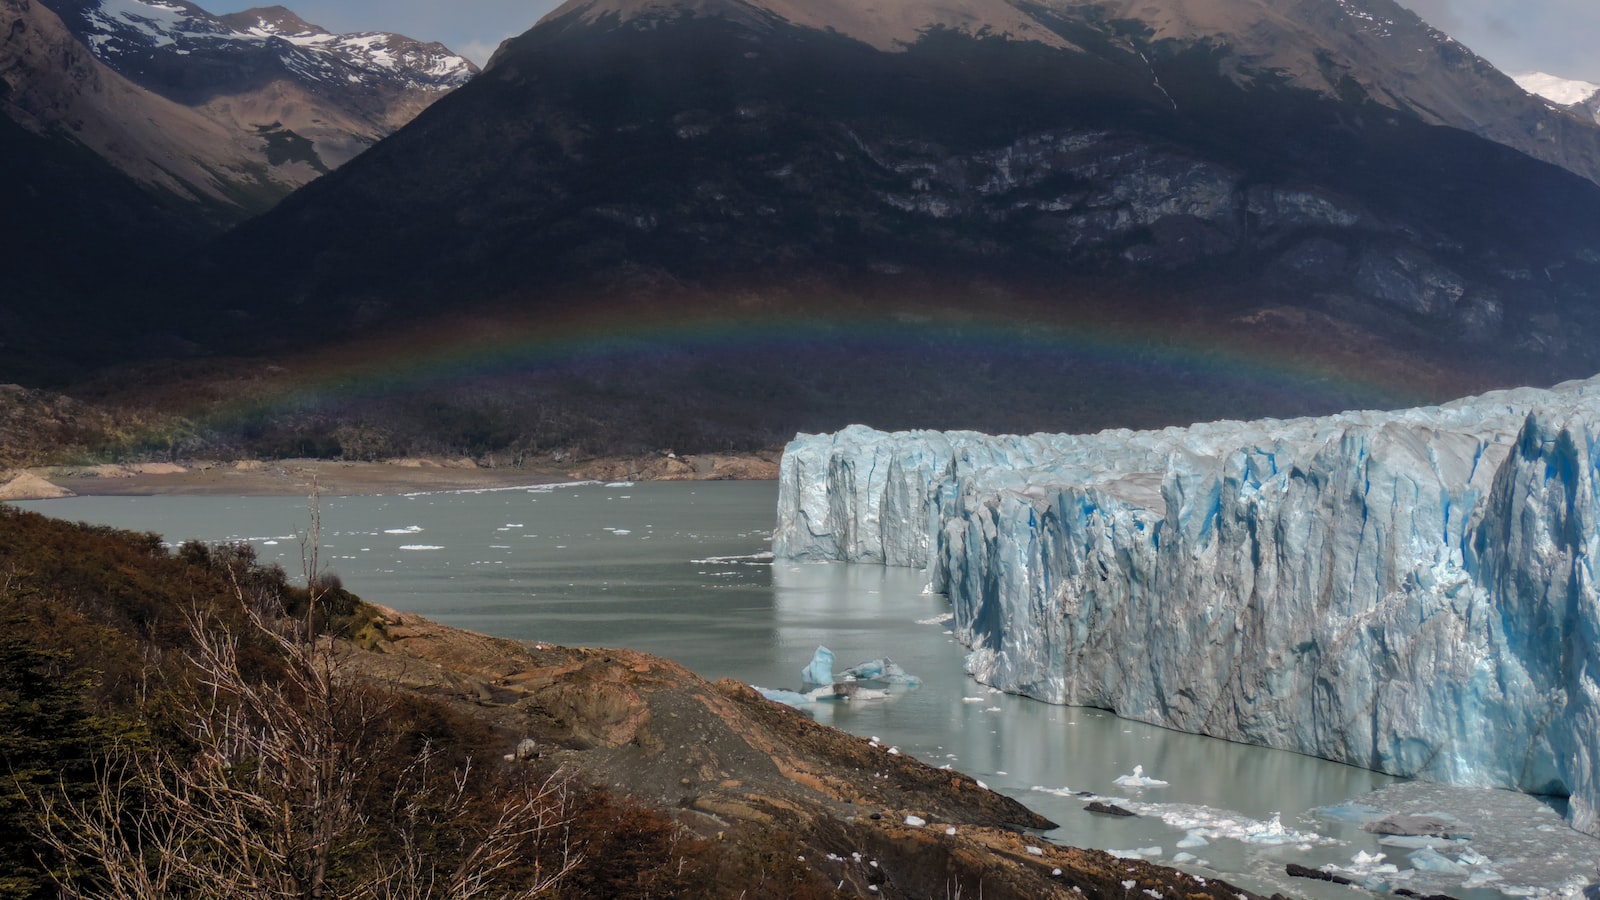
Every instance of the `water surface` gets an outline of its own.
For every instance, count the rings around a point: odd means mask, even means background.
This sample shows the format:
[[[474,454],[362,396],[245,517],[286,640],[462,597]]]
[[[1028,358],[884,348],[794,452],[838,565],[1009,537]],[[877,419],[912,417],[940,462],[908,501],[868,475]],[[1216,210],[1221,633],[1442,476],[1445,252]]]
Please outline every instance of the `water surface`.
[[[885,655],[924,680],[879,702],[817,704],[810,711],[819,721],[884,742],[925,761],[965,771],[1060,823],[1051,840],[1127,853],[1216,875],[1257,891],[1330,898],[1365,896],[1361,891],[1284,876],[1285,863],[1350,865],[1356,853],[1385,853],[1404,870],[1416,848],[1385,846],[1359,827],[1363,814],[1321,815],[1313,810],[1359,800],[1395,779],[1333,763],[1126,722],[1100,710],[1052,706],[991,691],[962,674],[963,651],[938,619],[950,610],[944,597],[925,594],[922,572],[865,565],[774,563],[769,554],[777,489],[770,481],[686,484],[586,485],[487,491],[320,499],[319,563],[362,597],[453,625],[504,637],[577,645],[627,647],[674,658],[707,678],[730,677],[765,687],[799,688],[799,673],[819,644],[834,650],[840,668]],[[310,516],[307,500],[290,498],[92,497],[18,504],[50,515],[161,533],[169,540],[246,541],[295,576],[304,572]],[[1505,881],[1506,858],[1477,867],[1503,877],[1467,889],[1464,875],[1402,877],[1392,885],[1468,898],[1500,896],[1500,888],[1553,890],[1569,883],[1600,854],[1600,844],[1567,831],[1577,863]],[[1142,815],[1124,820],[1088,814],[1079,791],[1108,796]],[[1457,794],[1466,809],[1533,802],[1501,791]],[[1114,782],[1137,766],[1167,785],[1129,791]]]

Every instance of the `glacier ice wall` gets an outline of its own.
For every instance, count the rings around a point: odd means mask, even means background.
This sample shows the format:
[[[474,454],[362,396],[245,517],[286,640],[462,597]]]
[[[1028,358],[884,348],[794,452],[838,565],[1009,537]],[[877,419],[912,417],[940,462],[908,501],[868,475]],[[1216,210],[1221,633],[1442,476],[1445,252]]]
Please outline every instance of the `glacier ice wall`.
[[[799,436],[783,455],[775,552],[782,558],[860,561],[926,568],[931,589],[948,594],[972,674],[984,683],[1047,701],[1101,707],[1144,722],[1333,759],[1394,774],[1568,796],[1574,827],[1600,833],[1600,688],[1600,615],[1591,563],[1600,551],[1599,378],[1546,390],[1501,391],[1437,407],[1281,421],[1222,422],[1148,432],[1015,436],[928,432],[880,433],[857,425],[833,435]]]

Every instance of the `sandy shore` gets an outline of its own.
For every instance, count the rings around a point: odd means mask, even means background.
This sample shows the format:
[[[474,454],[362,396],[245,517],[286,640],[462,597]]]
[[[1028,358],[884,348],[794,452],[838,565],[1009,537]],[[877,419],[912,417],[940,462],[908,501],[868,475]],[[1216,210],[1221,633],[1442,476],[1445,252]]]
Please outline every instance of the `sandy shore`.
[[[769,455],[718,456],[592,460],[578,466],[481,467],[468,460],[399,460],[368,462],[304,459],[243,462],[42,467],[15,473],[0,473],[0,500],[38,499],[54,486],[78,495],[105,496],[191,495],[196,496],[309,496],[313,490],[327,496],[393,494],[433,491],[489,489],[579,481],[776,479],[777,461]]]

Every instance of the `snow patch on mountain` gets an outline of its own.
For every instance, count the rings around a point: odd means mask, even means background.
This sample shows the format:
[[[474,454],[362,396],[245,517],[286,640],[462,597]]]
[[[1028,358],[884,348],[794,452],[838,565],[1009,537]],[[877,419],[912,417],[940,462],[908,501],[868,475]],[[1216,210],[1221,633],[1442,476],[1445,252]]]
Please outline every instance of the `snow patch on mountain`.
[[[966,667],[980,682],[1046,701],[1111,709],[1128,718],[1437,781],[1569,796],[1571,822],[1581,830],[1600,833],[1600,594],[1592,569],[1600,553],[1600,378],[1544,390],[1501,391],[1437,407],[1280,421],[1220,422],[1156,431],[995,437],[969,432],[883,433],[857,426],[833,435],[802,435],[787,447],[782,464],[775,555],[925,567],[930,585],[951,600],[956,634],[971,648]]]
[[[1570,106],[1587,100],[1600,92],[1600,85],[1586,81],[1567,79],[1541,72],[1529,72],[1511,76],[1513,80],[1528,93],[1541,97],[1560,106]]]
[[[309,80],[362,81],[371,78],[401,81],[408,87],[431,91],[448,91],[468,81],[476,71],[475,64],[436,43],[425,43],[395,34],[373,32],[339,35],[309,24],[282,8],[254,10],[226,17],[214,16],[192,4],[162,0],[101,0],[82,9],[82,37],[100,58],[115,65],[119,57],[169,48],[180,56],[233,44],[275,50],[287,69]]]

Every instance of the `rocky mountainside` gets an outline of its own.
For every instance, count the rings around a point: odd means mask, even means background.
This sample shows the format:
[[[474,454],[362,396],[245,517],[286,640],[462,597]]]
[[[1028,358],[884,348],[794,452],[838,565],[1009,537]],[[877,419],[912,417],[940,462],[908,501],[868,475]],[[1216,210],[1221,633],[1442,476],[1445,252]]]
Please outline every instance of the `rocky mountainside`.
[[[1291,0],[1287,3],[1264,0],[1165,0],[1157,5],[1138,0],[1112,0],[1096,4],[1112,19],[1137,20],[1153,31],[1152,38],[1205,43],[1217,49],[1222,67],[1246,82],[1266,72],[1281,75],[1291,83],[1333,97],[1362,97],[1426,123],[1457,128],[1493,140],[1600,182],[1600,130],[1533,101],[1509,76],[1392,0]]]
[[[1600,123],[1600,86],[1589,82],[1569,79],[1540,72],[1533,72],[1515,76],[1517,83],[1527,91],[1546,100],[1551,106],[1576,116],[1585,121]]]
[[[212,219],[237,218],[243,207],[258,209],[288,190],[268,172],[263,139],[247,137],[189,107],[150,93],[100,62],[52,11],[30,0],[8,0],[0,6],[0,27],[7,35],[0,47],[0,106],[8,122],[46,140],[61,140],[86,149],[108,166],[166,197],[209,209]]]
[[[53,9],[98,58],[139,85],[266,141],[271,165],[300,162],[312,171],[300,175],[295,185],[339,165],[406,122],[443,94],[467,82],[478,69],[474,64],[437,43],[425,43],[400,35],[378,32],[337,35],[306,22],[281,5],[215,17],[192,3],[161,0],[48,0],[43,4]]]
[[[1531,115],[1555,114],[1459,47],[1378,0],[1305,0],[1289,7],[1176,0],[1144,5],[879,4],[871,11],[798,14],[785,4],[708,0],[686,4],[573,2],[502,48],[483,74],[369,153],[228,238],[214,258],[215,271],[266,271],[222,316],[194,316],[238,325],[230,340],[288,334],[352,335],[491,304],[490,317],[609,316],[608,322],[703,314],[717,321],[832,320],[849,315],[879,316],[897,325],[1011,315],[1042,326],[1093,323],[1213,340],[1211,347],[1288,346],[1347,375],[1398,363],[1400,383],[1453,380],[1448,392],[1593,371],[1600,190],[1587,180],[1440,121],[1480,115],[1471,102],[1483,85],[1499,85]],[[948,385],[955,377],[935,340],[918,372],[895,382]],[[657,380],[639,365],[604,380],[612,394]],[[769,369],[808,369],[800,352],[764,354]],[[1081,397],[1108,374],[1065,376]],[[771,434],[819,422],[772,422]],[[1021,416],[984,427],[1027,427]]]
[[[278,6],[219,17],[191,4],[149,0],[8,0],[0,14],[8,37],[3,49],[4,107],[10,118],[37,134],[67,134],[139,182],[209,206],[212,220],[227,223],[264,210],[290,191],[341,164],[409,120],[438,97],[468,80],[477,67],[442,47],[384,33],[332,35]]]
[[[9,219],[14,225],[0,245],[8,302],[0,305],[0,347],[8,361],[6,379],[37,385],[72,376],[71,359],[93,365],[131,353],[153,356],[188,355],[197,348],[163,330],[170,273],[188,266],[196,247],[223,228],[266,209],[294,189],[344,162],[471,76],[476,67],[440,47],[386,34],[330,35],[277,8],[216,18],[191,5],[133,0],[44,4],[30,0],[2,0],[0,12],[0,158],[5,161]]]
[[[328,438],[353,421],[387,436],[450,435],[438,446],[407,451],[477,454],[504,447],[620,453],[745,449],[862,420],[883,427],[1080,430],[1423,402],[1512,383],[1547,382],[1599,369],[1600,189],[1590,180],[1478,135],[1553,118],[1581,127],[1386,0],[1022,4],[991,0],[822,6],[775,0],[597,0],[570,3],[503,47],[483,73],[351,163],[313,183],[186,265],[187,287],[163,283],[135,308],[161,311],[137,323],[154,346],[268,354],[293,373],[294,411],[252,406],[249,430],[259,436],[321,429]],[[397,378],[363,364],[395,356],[448,378]],[[316,373],[332,371],[348,388],[323,392]]]

